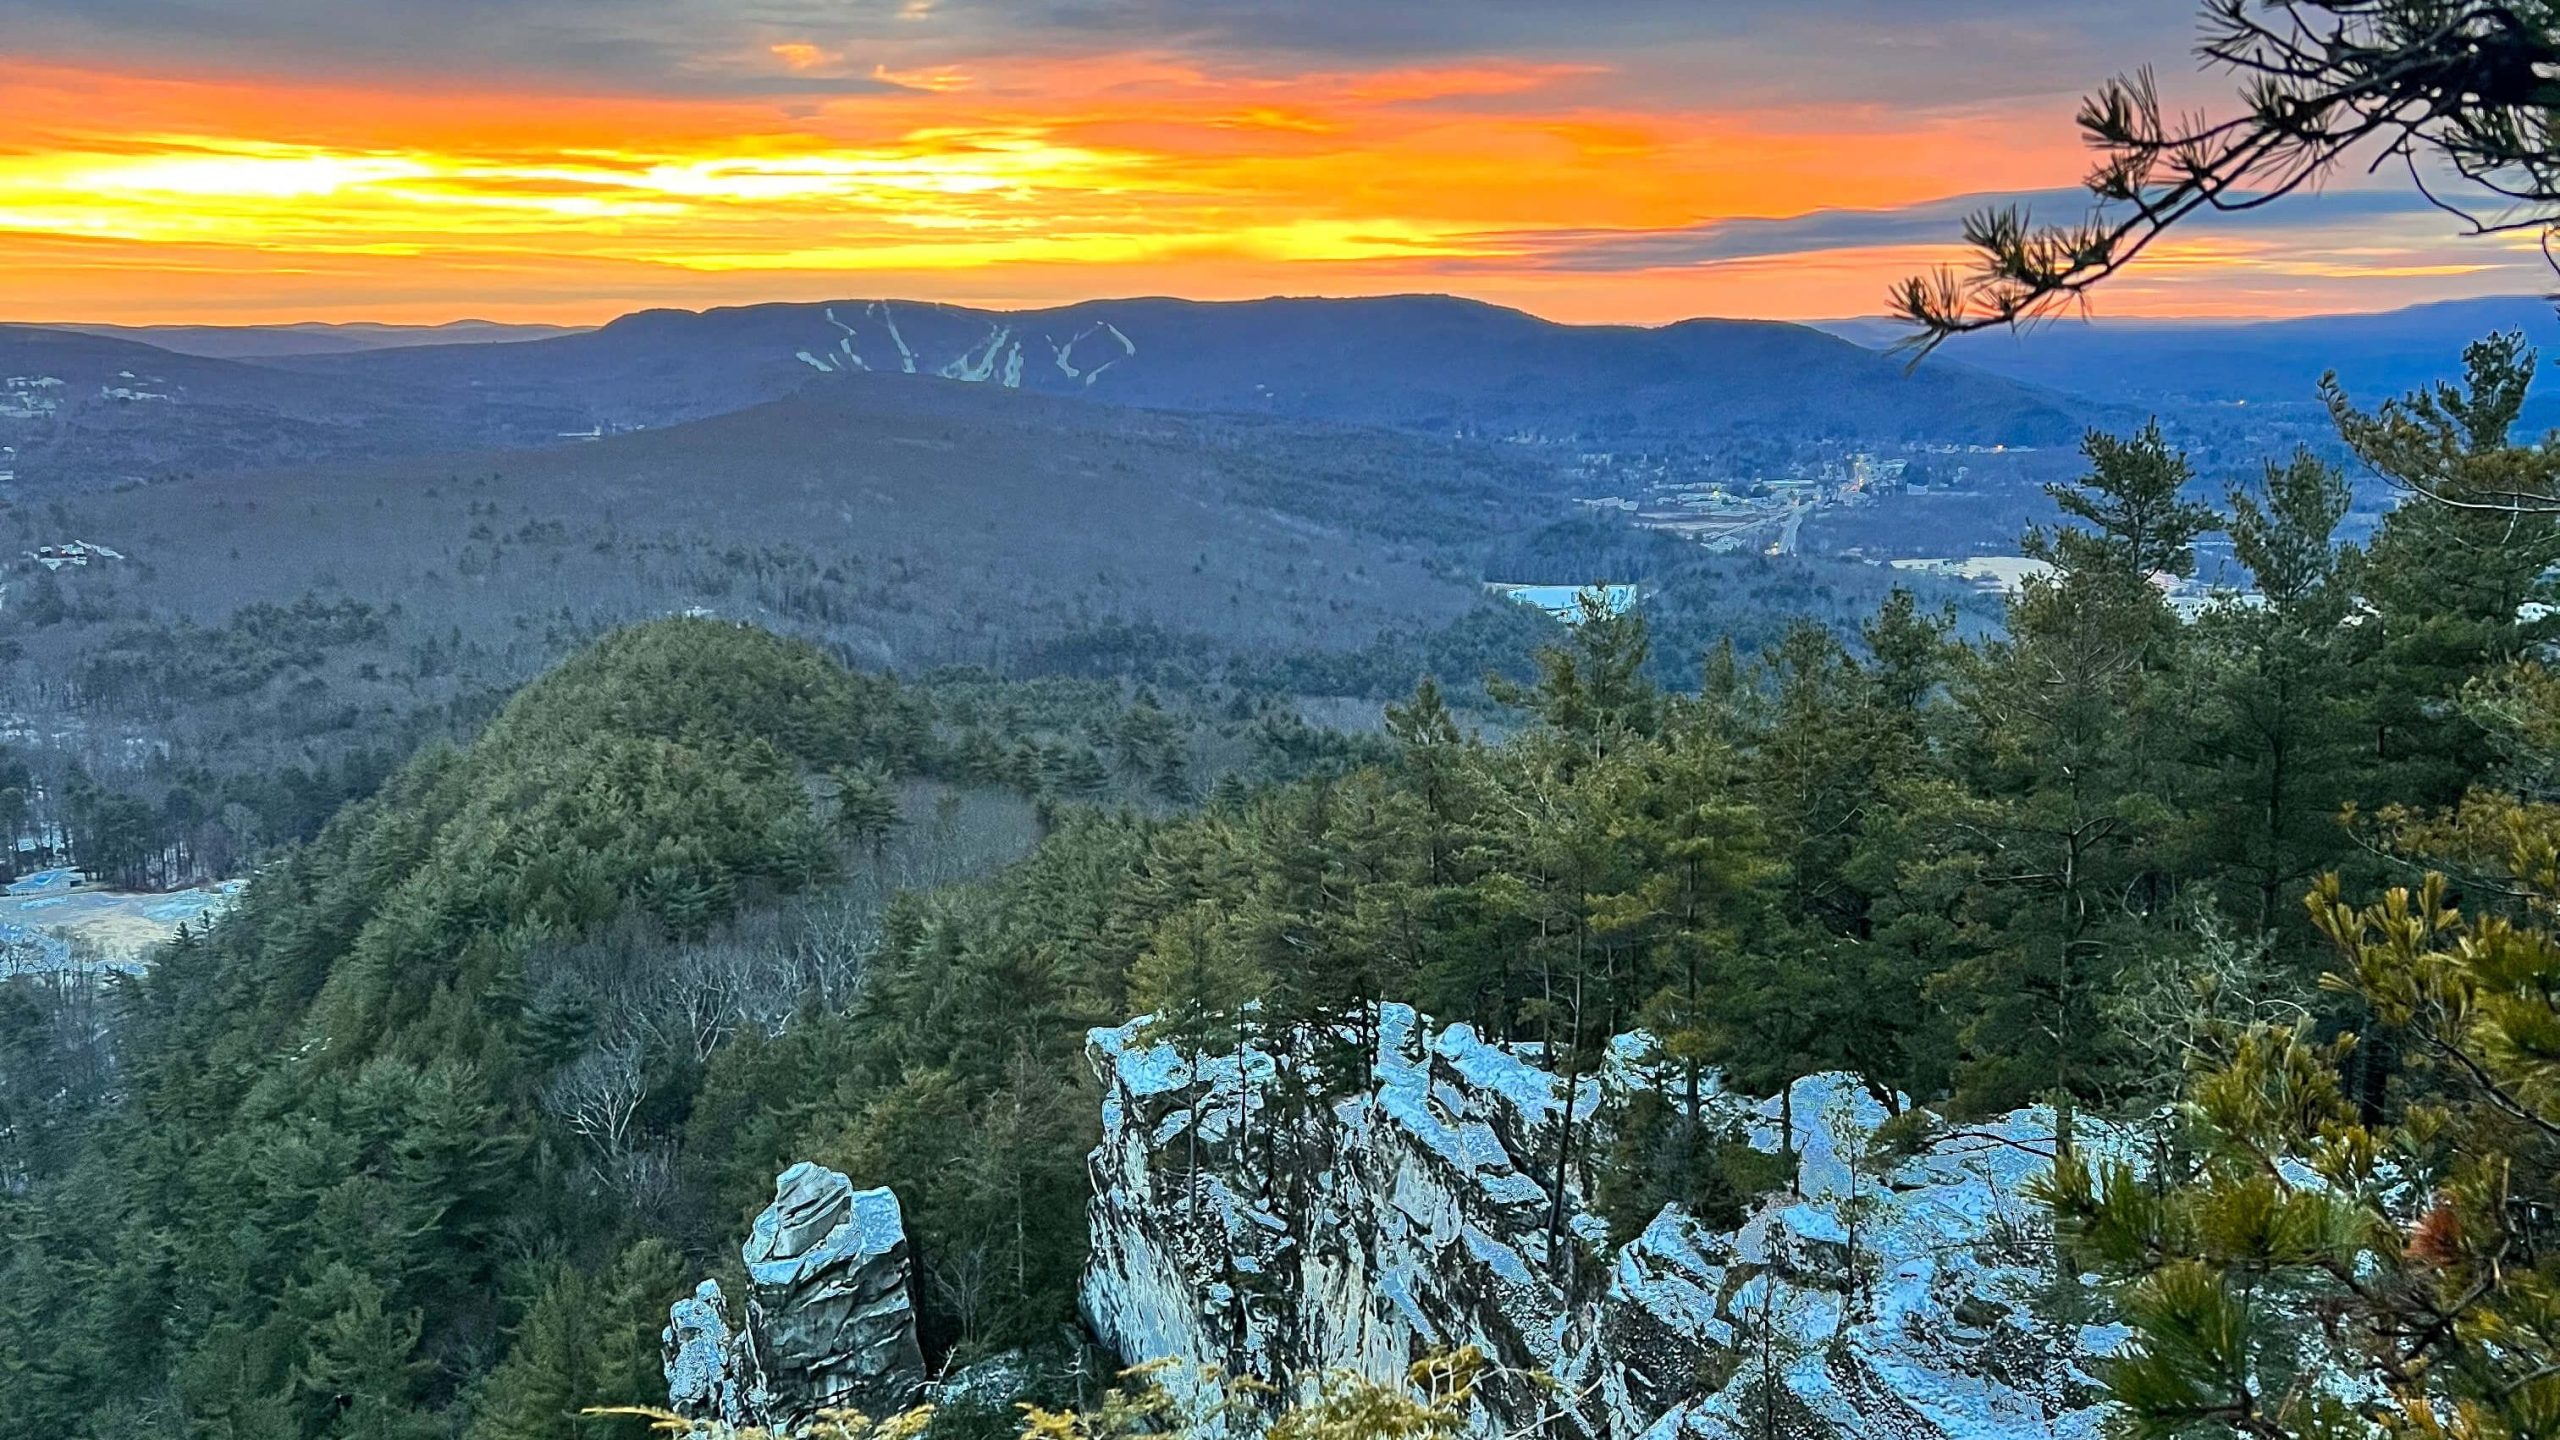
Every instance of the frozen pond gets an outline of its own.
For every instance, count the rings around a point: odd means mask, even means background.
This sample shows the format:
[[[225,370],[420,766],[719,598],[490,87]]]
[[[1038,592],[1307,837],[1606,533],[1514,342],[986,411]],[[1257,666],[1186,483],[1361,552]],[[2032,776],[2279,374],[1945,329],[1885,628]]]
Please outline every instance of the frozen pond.
[[[1494,583],[1487,586],[1491,591],[1515,602],[1532,606],[1566,623],[1577,623],[1581,617],[1581,598],[1586,592],[1596,594],[1604,610],[1611,614],[1623,614],[1632,609],[1640,598],[1639,587],[1633,584],[1597,583],[1586,586]]]

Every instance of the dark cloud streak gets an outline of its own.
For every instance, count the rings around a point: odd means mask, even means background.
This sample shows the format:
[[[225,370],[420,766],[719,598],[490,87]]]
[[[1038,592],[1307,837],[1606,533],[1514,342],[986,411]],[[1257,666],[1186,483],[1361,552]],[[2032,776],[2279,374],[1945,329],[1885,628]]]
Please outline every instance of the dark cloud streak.
[[[1503,251],[1501,260],[1481,262],[1484,267],[1595,274],[1664,270],[1837,251],[1952,244],[1959,238],[1964,217],[1989,206],[2017,205],[2044,221],[2072,221],[2090,214],[2089,196],[2077,190],[1965,195],[1886,209],[1828,209],[1791,217],[1719,219],[1677,229],[1652,231],[1552,230],[1506,232],[1477,238]],[[2249,232],[2291,234],[2439,218],[2449,239],[2459,226],[2419,195],[2403,189],[2355,189],[2304,194],[2245,217]],[[2207,215],[2188,225],[2181,234],[2193,238],[2241,228],[2239,219]]]
[[[18,55],[387,73],[474,70],[684,94],[808,91],[811,77],[755,74],[769,45],[798,38],[846,52],[851,71],[975,55],[1165,48],[1215,64],[1389,65],[1496,56],[1597,62],[1625,68],[1647,98],[1703,104],[1783,101],[1961,105],[2014,94],[2081,90],[2112,70],[2151,60],[2174,72],[2189,43],[2190,18],[2183,6],[2066,0],[2025,13],[2007,0],[1798,0],[1782,5],[1713,0],[681,0],[0,0],[0,29]]]

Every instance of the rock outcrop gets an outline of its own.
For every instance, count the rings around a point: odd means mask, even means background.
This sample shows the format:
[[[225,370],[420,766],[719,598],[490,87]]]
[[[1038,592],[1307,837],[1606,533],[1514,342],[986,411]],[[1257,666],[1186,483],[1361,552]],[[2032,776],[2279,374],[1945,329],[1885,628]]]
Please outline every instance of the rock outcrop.
[[[2122,1331],[2069,1313],[2050,1247],[2021,1188],[2051,1161],[2054,1117],[2037,1109],[1930,1136],[1901,1153],[1875,1143],[1884,1108],[1848,1076],[1814,1076],[1795,1085],[1791,1104],[1716,1093],[1707,1105],[1755,1150],[1781,1154],[1780,1115],[1792,1114],[1795,1183],[1755,1202],[1740,1227],[1720,1230],[1668,1205],[1631,1241],[1615,1247],[1594,1204],[1587,1161],[1556,1162],[1569,1117],[1584,1157],[1595,1152],[1632,1094],[1656,1086],[1640,1036],[1621,1042],[1602,1073],[1574,1086],[1459,1024],[1435,1031],[1407,1007],[1381,1010],[1370,1084],[1319,1106],[1283,1106],[1283,1065],[1262,1052],[1197,1059],[1143,1042],[1139,1025],[1094,1032],[1088,1051],[1105,1086],[1104,1136],[1093,1156],[1092,1254],[1081,1297],[1089,1324],[1129,1364],[1175,1359],[1278,1382],[1343,1368],[1386,1379],[1423,1354],[1473,1344],[1498,1367],[1477,1393],[1478,1432],[1606,1437],[1880,1436],[1911,1440],[2095,1436],[2101,1426],[2089,1363],[2122,1343]],[[2080,1144],[2129,1156],[2129,1136],[2082,1120]]]
[[[671,1306],[670,1325],[662,1334],[662,1368],[668,1384],[670,1408],[689,1419],[717,1422],[735,1427],[765,1423],[771,1406],[746,1338],[731,1331],[724,1292],[715,1280],[703,1280],[692,1296]]]
[[[825,1410],[850,1410],[878,1417],[905,1409],[920,1397],[926,1379],[910,1295],[911,1263],[898,1200],[888,1189],[856,1190],[842,1173],[803,1161],[780,1176],[775,1200],[757,1218],[741,1252],[751,1284],[743,1325],[733,1330],[718,1284],[706,1280],[691,1299],[676,1303],[664,1335],[664,1369],[674,1410],[691,1418],[786,1428],[805,1423]]]

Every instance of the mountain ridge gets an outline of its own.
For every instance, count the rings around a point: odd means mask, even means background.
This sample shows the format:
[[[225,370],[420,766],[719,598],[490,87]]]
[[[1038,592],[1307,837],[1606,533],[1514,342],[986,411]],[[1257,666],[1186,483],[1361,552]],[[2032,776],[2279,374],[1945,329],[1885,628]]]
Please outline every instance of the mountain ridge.
[[[2242,321],[2126,317],[2055,321],[2018,332],[1993,331],[1953,338],[1920,367],[1948,362],[2015,379],[2031,375],[2046,387],[2096,403],[2146,405],[2316,405],[2318,380],[2333,369],[2351,395],[2367,403],[2459,375],[2463,346],[2492,332],[2520,329],[2548,355],[2560,355],[2560,320],[2548,298],[2497,296],[2423,303],[2392,310]],[[1907,328],[1885,317],[1863,317],[1819,324],[1827,332],[1875,349],[1902,339]],[[2539,424],[2560,423],[2560,401],[2538,396],[2527,417]]]
[[[1456,296],[1198,302],[1154,297],[1015,311],[868,299],[635,312],[584,334],[494,348],[433,346],[283,361],[295,370],[369,375],[425,385],[475,384],[560,404],[580,396],[606,426],[693,417],[746,392],[763,399],[823,376],[862,372],[928,375],[1095,398],[1139,408],[1277,415],[1497,438],[1694,441],[1779,426],[1810,435],[2054,443],[2078,430],[2072,407],[2014,381],[1951,371],[1913,378],[1896,363],[1806,327],[1761,320],[1692,320],[1659,327],[1570,326]],[[711,388],[678,393],[680,377],[716,370]]]
[[[34,323],[36,328],[129,340],[182,354],[206,358],[253,360],[299,354],[336,353],[427,344],[476,344],[515,343],[576,333],[591,327],[512,323],[465,318],[428,325],[362,321],[302,321],[267,324],[167,324],[127,325],[71,321]]]

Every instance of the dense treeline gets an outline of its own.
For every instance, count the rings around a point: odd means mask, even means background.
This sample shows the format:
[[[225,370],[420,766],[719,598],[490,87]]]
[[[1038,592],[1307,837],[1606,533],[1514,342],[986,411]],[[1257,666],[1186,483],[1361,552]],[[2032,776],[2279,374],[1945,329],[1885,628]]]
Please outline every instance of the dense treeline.
[[[200,734],[180,742],[134,740],[85,762],[53,738],[0,751],[0,880],[48,866],[75,865],[94,879],[129,889],[167,889],[230,876],[310,838],[345,805],[366,797],[423,746],[475,735],[503,702],[503,694],[475,680],[449,698],[403,711],[362,712],[328,677],[339,670],[380,681],[373,665],[349,660],[381,637],[378,613],[306,599],[292,607],[256,607],[217,632],[137,627],[84,663],[83,674],[114,670],[130,683],[82,689],[83,704],[102,716],[165,713],[175,701],[204,698],[186,678],[200,662],[290,691],[290,707],[310,720],[301,743],[244,751],[202,748]],[[1072,801],[1131,798],[1162,805],[1190,801],[1221,775],[1261,780],[1365,754],[1360,739],[1308,726],[1268,686],[1210,685],[1191,672],[1177,675],[1183,688],[1160,692],[1119,679],[1002,680],[985,671],[957,668],[926,673],[909,687],[947,741],[954,779]],[[410,680],[434,671],[448,651],[432,643],[420,647]],[[222,639],[213,658],[198,656],[189,643],[208,635]]]
[[[522,695],[470,749],[429,752],[259,882],[210,934],[187,936],[123,998],[126,1101],[57,1174],[15,1154],[6,1330],[9,1423],[32,1433],[426,1434],[468,1389],[484,1425],[550,1427],[559,1412],[522,1392],[559,1382],[572,1394],[637,1393],[604,1377],[638,1376],[677,1258],[652,1236],[682,1232],[653,1105],[682,1109],[705,1044],[818,991],[794,978],[763,994],[719,939],[733,916],[835,873],[843,850],[810,798],[828,792],[868,846],[890,822],[858,792],[942,763],[920,704],[804,648],[736,627],[680,621],[615,636]],[[791,927],[810,975],[835,961],[821,916]],[[478,1390],[517,1327],[524,1355]]]

